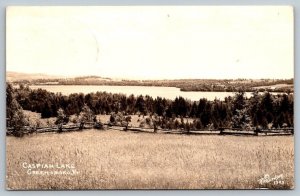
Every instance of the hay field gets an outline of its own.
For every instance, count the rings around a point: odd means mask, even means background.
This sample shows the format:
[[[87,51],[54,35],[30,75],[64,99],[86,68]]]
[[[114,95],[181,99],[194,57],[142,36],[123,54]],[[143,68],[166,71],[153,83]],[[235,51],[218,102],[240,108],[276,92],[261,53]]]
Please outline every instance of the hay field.
[[[106,131],[86,130],[81,132],[64,133],[60,134],[52,133],[32,135],[23,138],[7,137],[6,155],[7,161],[7,180],[6,185],[7,189],[207,189],[251,189],[260,187],[277,188],[294,188],[294,136],[253,137],[233,136],[199,136],[156,134],[146,133],[135,133],[112,130]],[[39,175],[27,174],[29,168],[24,168],[24,162],[28,164],[74,164],[75,168],[79,173],[75,175]],[[273,181],[265,184],[259,184],[258,180],[266,174],[272,177],[283,174],[283,182],[279,185],[274,185]]]

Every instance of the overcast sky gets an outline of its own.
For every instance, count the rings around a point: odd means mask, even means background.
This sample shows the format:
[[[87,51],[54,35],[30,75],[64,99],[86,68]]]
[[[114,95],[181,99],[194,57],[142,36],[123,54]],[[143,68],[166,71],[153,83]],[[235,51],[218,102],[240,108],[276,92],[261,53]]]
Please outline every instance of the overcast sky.
[[[45,73],[51,75],[72,76],[95,75],[118,78],[145,79],[202,78],[293,78],[294,73],[293,28],[293,8],[286,6],[237,7],[177,6],[137,6],[123,7],[117,6],[107,7],[8,7],[7,12],[7,71],[13,71],[31,73]]]

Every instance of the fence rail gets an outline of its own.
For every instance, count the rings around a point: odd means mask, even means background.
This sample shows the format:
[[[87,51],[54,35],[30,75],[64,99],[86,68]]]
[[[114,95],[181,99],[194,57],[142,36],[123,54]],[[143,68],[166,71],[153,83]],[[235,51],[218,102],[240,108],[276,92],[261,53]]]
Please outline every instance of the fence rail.
[[[221,127],[217,129],[210,130],[206,129],[192,129],[188,131],[181,129],[177,129],[173,130],[157,128],[155,132],[153,128],[145,128],[129,126],[127,127],[119,125],[105,124],[100,124],[89,122],[89,123],[69,125],[58,125],[50,127],[31,127],[27,126],[23,127],[22,133],[26,134],[35,133],[42,133],[55,132],[60,133],[65,132],[80,131],[84,129],[111,129],[123,131],[139,132],[150,133],[173,134],[178,134],[201,135],[242,135],[265,136],[270,135],[268,136],[281,135],[294,135],[294,128],[285,128],[259,129],[244,130],[240,128]],[[13,135],[14,128],[7,127],[7,135]]]
[[[294,133],[294,128],[278,128],[262,129],[254,128],[250,130],[244,130],[240,128],[235,128],[221,127],[220,129],[219,127],[220,133],[220,134],[235,135],[233,134],[242,135],[257,135],[255,136],[264,135],[293,135]]]

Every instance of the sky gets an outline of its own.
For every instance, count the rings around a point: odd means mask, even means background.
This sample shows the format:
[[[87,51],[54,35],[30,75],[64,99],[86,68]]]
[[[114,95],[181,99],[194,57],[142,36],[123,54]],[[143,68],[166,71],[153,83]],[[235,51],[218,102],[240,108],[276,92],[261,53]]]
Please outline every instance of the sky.
[[[94,75],[105,77],[135,79],[181,79],[185,78],[202,79],[225,79],[248,78],[254,79],[269,78],[294,78],[294,29],[293,8],[288,6],[131,6],[65,7],[48,7],[12,6],[7,8],[6,25],[6,70],[11,71],[29,73],[38,73],[71,77],[75,76]]]

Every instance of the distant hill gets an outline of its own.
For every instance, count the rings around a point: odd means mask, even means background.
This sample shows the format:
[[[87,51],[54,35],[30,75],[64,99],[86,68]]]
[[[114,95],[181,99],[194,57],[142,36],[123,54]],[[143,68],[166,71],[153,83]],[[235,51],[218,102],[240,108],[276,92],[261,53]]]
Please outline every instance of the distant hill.
[[[54,80],[61,81],[59,80],[75,81],[73,80],[80,81],[92,82],[103,81],[119,81],[119,79],[113,79],[105,77],[95,76],[88,76],[70,77],[50,75],[39,73],[26,73],[7,71],[6,73],[6,81],[12,82],[26,80],[31,81],[43,79],[44,80]]]
[[[64,78],[61,76],[55,76],[44,74],[39,73],[33,74],[25,73],[15,72],[7,71],[6,74],[6,81],[13,82],[13,81],[22,80],[30,80],[28,81],[39,79],[53,79]]]
[[[81,77],[75,77],[74,80],[78,80],[90,82],[96,81],[94,82],[99,81],[113,81],[113,79],[107,77],[93,76],[83,76]]]

